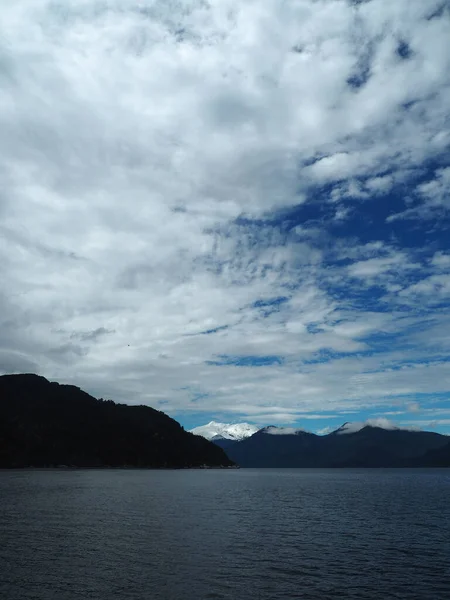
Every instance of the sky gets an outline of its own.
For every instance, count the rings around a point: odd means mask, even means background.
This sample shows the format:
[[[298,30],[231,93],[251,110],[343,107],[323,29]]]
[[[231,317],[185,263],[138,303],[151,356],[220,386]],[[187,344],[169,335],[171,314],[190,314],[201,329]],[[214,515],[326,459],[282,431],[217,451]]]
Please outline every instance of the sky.
[[[441,0],[182,0],[25,0],[3,4],[0,25],[0,373],[35,372],[58,382],[75,384],[97,397],[159,408],[189,428],[214,420],[297,427],[324,432],[345,422],[378,419],[450,433],[450,52],[450,4]]]

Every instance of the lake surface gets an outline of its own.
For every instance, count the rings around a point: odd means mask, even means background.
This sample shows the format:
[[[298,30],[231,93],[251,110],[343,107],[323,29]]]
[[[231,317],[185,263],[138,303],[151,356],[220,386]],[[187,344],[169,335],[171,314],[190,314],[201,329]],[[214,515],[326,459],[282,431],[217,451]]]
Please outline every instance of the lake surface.
[[[235,600],[328,599],[419,599],[442,600],[450,598],[450,470],[243,470],[221,471],[69,470],[27,471],[0,471],[0,598],[6,600],[182,600],[231,599]]]

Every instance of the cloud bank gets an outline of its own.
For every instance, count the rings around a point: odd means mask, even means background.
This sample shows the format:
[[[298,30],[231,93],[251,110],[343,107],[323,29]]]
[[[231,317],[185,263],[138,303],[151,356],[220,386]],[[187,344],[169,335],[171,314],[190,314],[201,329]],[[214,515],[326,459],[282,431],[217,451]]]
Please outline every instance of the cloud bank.
[[[385,418],[376,418],[372,419],[369,419],[364,422],[350,422],[346,423],[337,430],[337,435],[355,433],[367,426],[380,428],[386,430],[400,430],[413,431],[418,430],[418,427],[414,427],[400,426],[389,420]]]
[[[8,372],[34,371],[60,381],[73,382],[98,396],[153,405],[193,425],[215,418],[291,424],[314,415],[319,419],[335,414],[406,411],[413,401],[430,410],[446,409],[450,392],[450,250],[448,241],[450,60],[450,12],[444,2],[407,0],[258,2],[217,1],[24,0],[4,6],[0,26],[0,171],[3,179],[0,194],[0,371]],[[415,418],[435,420],[432,414],[417,412]]]

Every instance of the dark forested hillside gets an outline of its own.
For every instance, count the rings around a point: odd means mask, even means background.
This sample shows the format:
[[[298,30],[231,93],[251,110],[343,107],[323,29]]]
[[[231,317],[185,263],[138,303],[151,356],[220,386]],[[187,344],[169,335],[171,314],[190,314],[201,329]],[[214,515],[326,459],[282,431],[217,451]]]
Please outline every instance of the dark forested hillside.
[[[450,467],[450,441],[447,444],[441,447],[430,450],[420,459],[420,466],[427,467]]]
[[[340,430],[323,436],[301,431],[287,435],[273,435],[274,427],[262,429],[247,439],[235,442],[226,448],[227,455],[242,467],[298,467],[302,468],[367,467],[405,467],[428,466],[450,466],[450,445],[447,436],[425,431],[388,430],[378,427],[367,426],[353,433],[344,433]]]
[[[291,467],[321,467],[320,437],[311,433],[300,431],[291,435],[272,435],[266,431],[276,429],[272,427],[262,429],[244,440],[235,442],[225,449],[229,457],[243,467],[274,467],[280,467],[284,468]]]
[[[93,467],[115,466],[166,467],[228,466],[232,464],[222,449],[201,437],[186,432],[177,422],[161,412],[146,406],[130,406],[96,399],[75,386],[61,385],[38,375],[0,375],[0,467],[55,466],[59,465]]]

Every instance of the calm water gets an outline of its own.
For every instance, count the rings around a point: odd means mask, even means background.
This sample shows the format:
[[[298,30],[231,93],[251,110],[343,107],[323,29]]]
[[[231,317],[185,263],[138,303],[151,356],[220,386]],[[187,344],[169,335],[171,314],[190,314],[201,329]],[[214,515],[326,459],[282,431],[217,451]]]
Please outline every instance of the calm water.
[[[450,470],[410,471],[294,470],[176,471],[0,471],[0,599],[5,600],[127,600],[279,599],[392,598],[441,600],[450,598]]]

